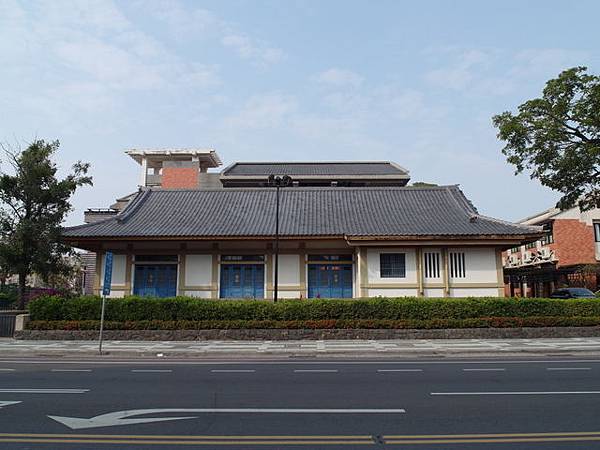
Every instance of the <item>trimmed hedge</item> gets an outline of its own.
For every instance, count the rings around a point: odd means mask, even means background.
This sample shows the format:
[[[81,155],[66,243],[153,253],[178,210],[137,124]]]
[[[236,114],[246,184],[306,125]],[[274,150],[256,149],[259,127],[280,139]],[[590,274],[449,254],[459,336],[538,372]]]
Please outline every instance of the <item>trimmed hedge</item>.
[[[600,326],[600,317],[550,317],[544,316],[523,318],[515,317],[500,317],[457,319],[409,320],[369,320],[365,319],[351,320],[307,320],[285,321],[263,320],[195,321],[186,320],[172,321],[153,320],[131,321],[126,322],[110,321],[105,322],[105,329],[110,330],[196,330],[219,329],[438,329],[461,328],[505,328],[538,327],[567,327]],[[99,330],[99,321],[95,320],[69,321],[61,320],[49,321],[38,320],[27,323],[27,329],[34,330]]]
[[[159,321],[272,321],[276,322],[345,320],[406,321],[455,320],[490,318],[530,318],[543,317],[588,318],[600,317],[600,301],[593,299],[562,300],[558,299],[474,298],[449,298],[441,299],[407,298],[335,299],[286,300],[275,303],[262,300],[211,300],[185,297],[159,298],[126,297],[117,299],[106,299],[106,322]],[[37,298],[29,306],[32,321],[79,321],[100,320],[101,301],[100,297],[82,297],[67,299],[55,296]]]

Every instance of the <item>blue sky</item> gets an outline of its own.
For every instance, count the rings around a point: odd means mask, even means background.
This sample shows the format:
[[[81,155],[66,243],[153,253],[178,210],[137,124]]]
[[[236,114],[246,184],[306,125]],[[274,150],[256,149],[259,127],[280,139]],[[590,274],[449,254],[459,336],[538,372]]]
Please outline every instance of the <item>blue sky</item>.
[[[79,159],[91,162],[95,187],[82,189],[76,196],[69,224],[80,223],[85,207],[107,207],[116,197],[136,190],[139,167],[122,152],[133,147],[213,147],[227,164],[237,160],[392,160],[409,169],[414,180],[460,185],[483,214],[513,220],[553,205],[558,196],[524,175],[517,177],[505,162],[491,122],[492,115],[513,108],[540,93],[545,81],[569,66],[587,65],[593,73],[599,72],[600,1],[341,1],[257,0],[205,1],[30,1],[0,0],[0,141],[24,144],[36,137],[61,140],[60,164],[62,168]]]

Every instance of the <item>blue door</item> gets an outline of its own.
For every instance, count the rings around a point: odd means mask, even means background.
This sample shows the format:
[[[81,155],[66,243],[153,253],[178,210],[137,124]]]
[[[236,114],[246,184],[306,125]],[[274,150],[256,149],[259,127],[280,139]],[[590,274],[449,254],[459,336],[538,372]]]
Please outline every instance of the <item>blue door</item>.
[[[150,264],[136,264],[134,278],[134,295],[142,296],[163,297],[172,297],[177,295],[177,265],[173,264],[152,265]]]
[[[221,264],[220,292],[220,298],[264,298],[264,264]]]
[[[308,298],[351,298],[353,293],[352,290],[352,264],[309,264],[308,273]]]

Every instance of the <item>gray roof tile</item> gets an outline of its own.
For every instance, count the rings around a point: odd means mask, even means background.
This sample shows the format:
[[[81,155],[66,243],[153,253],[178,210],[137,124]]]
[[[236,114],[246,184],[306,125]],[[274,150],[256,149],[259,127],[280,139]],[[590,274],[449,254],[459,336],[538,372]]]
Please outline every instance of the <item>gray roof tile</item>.
[[[310,162],[254,163],[245,162],[241,163],[235,163],[223,171],[222,175],[226,177],[233,176],[247,176],[251,177],[256,176],[267,177],[272,174],[277,175],[304,176],[375,176],[388,175],[407,176],[408,172],[404,169],[397,165],[389,162]]]
[[[399,187],[373,188],[287,188],[281,190],[280,231],[282,236],[339,236],[358,237],[381,236],[449,236],[534,235],[540,233],[538,228],[519,225],[481,216],[457,186],[427,188]],[[153,237],[216,237],[273,236],[275,229],[275,189],[269,188],[239,189],[232,188],[216,190],[144,190],[117,216],[98,222],[64,229],[64,236],[68,238]]]

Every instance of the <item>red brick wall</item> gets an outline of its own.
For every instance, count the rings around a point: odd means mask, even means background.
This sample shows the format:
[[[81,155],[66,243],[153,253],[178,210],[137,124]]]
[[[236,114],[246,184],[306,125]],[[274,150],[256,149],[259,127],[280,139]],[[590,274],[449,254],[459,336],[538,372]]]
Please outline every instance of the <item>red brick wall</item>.
[[[198,169],[194,167],[163,167],[162,172],[162,180],[161,184],[163,188],[173,188],[194,189],[198,187]]]
[[[585,224],[577,219],[555,219],[553,226],[554,244],[550,246],[555,250],[556,255],[559,259],[558,266],[568,266],[578,264],[589,264],[596,263],[595,254],[595,248],[593,227]]]

